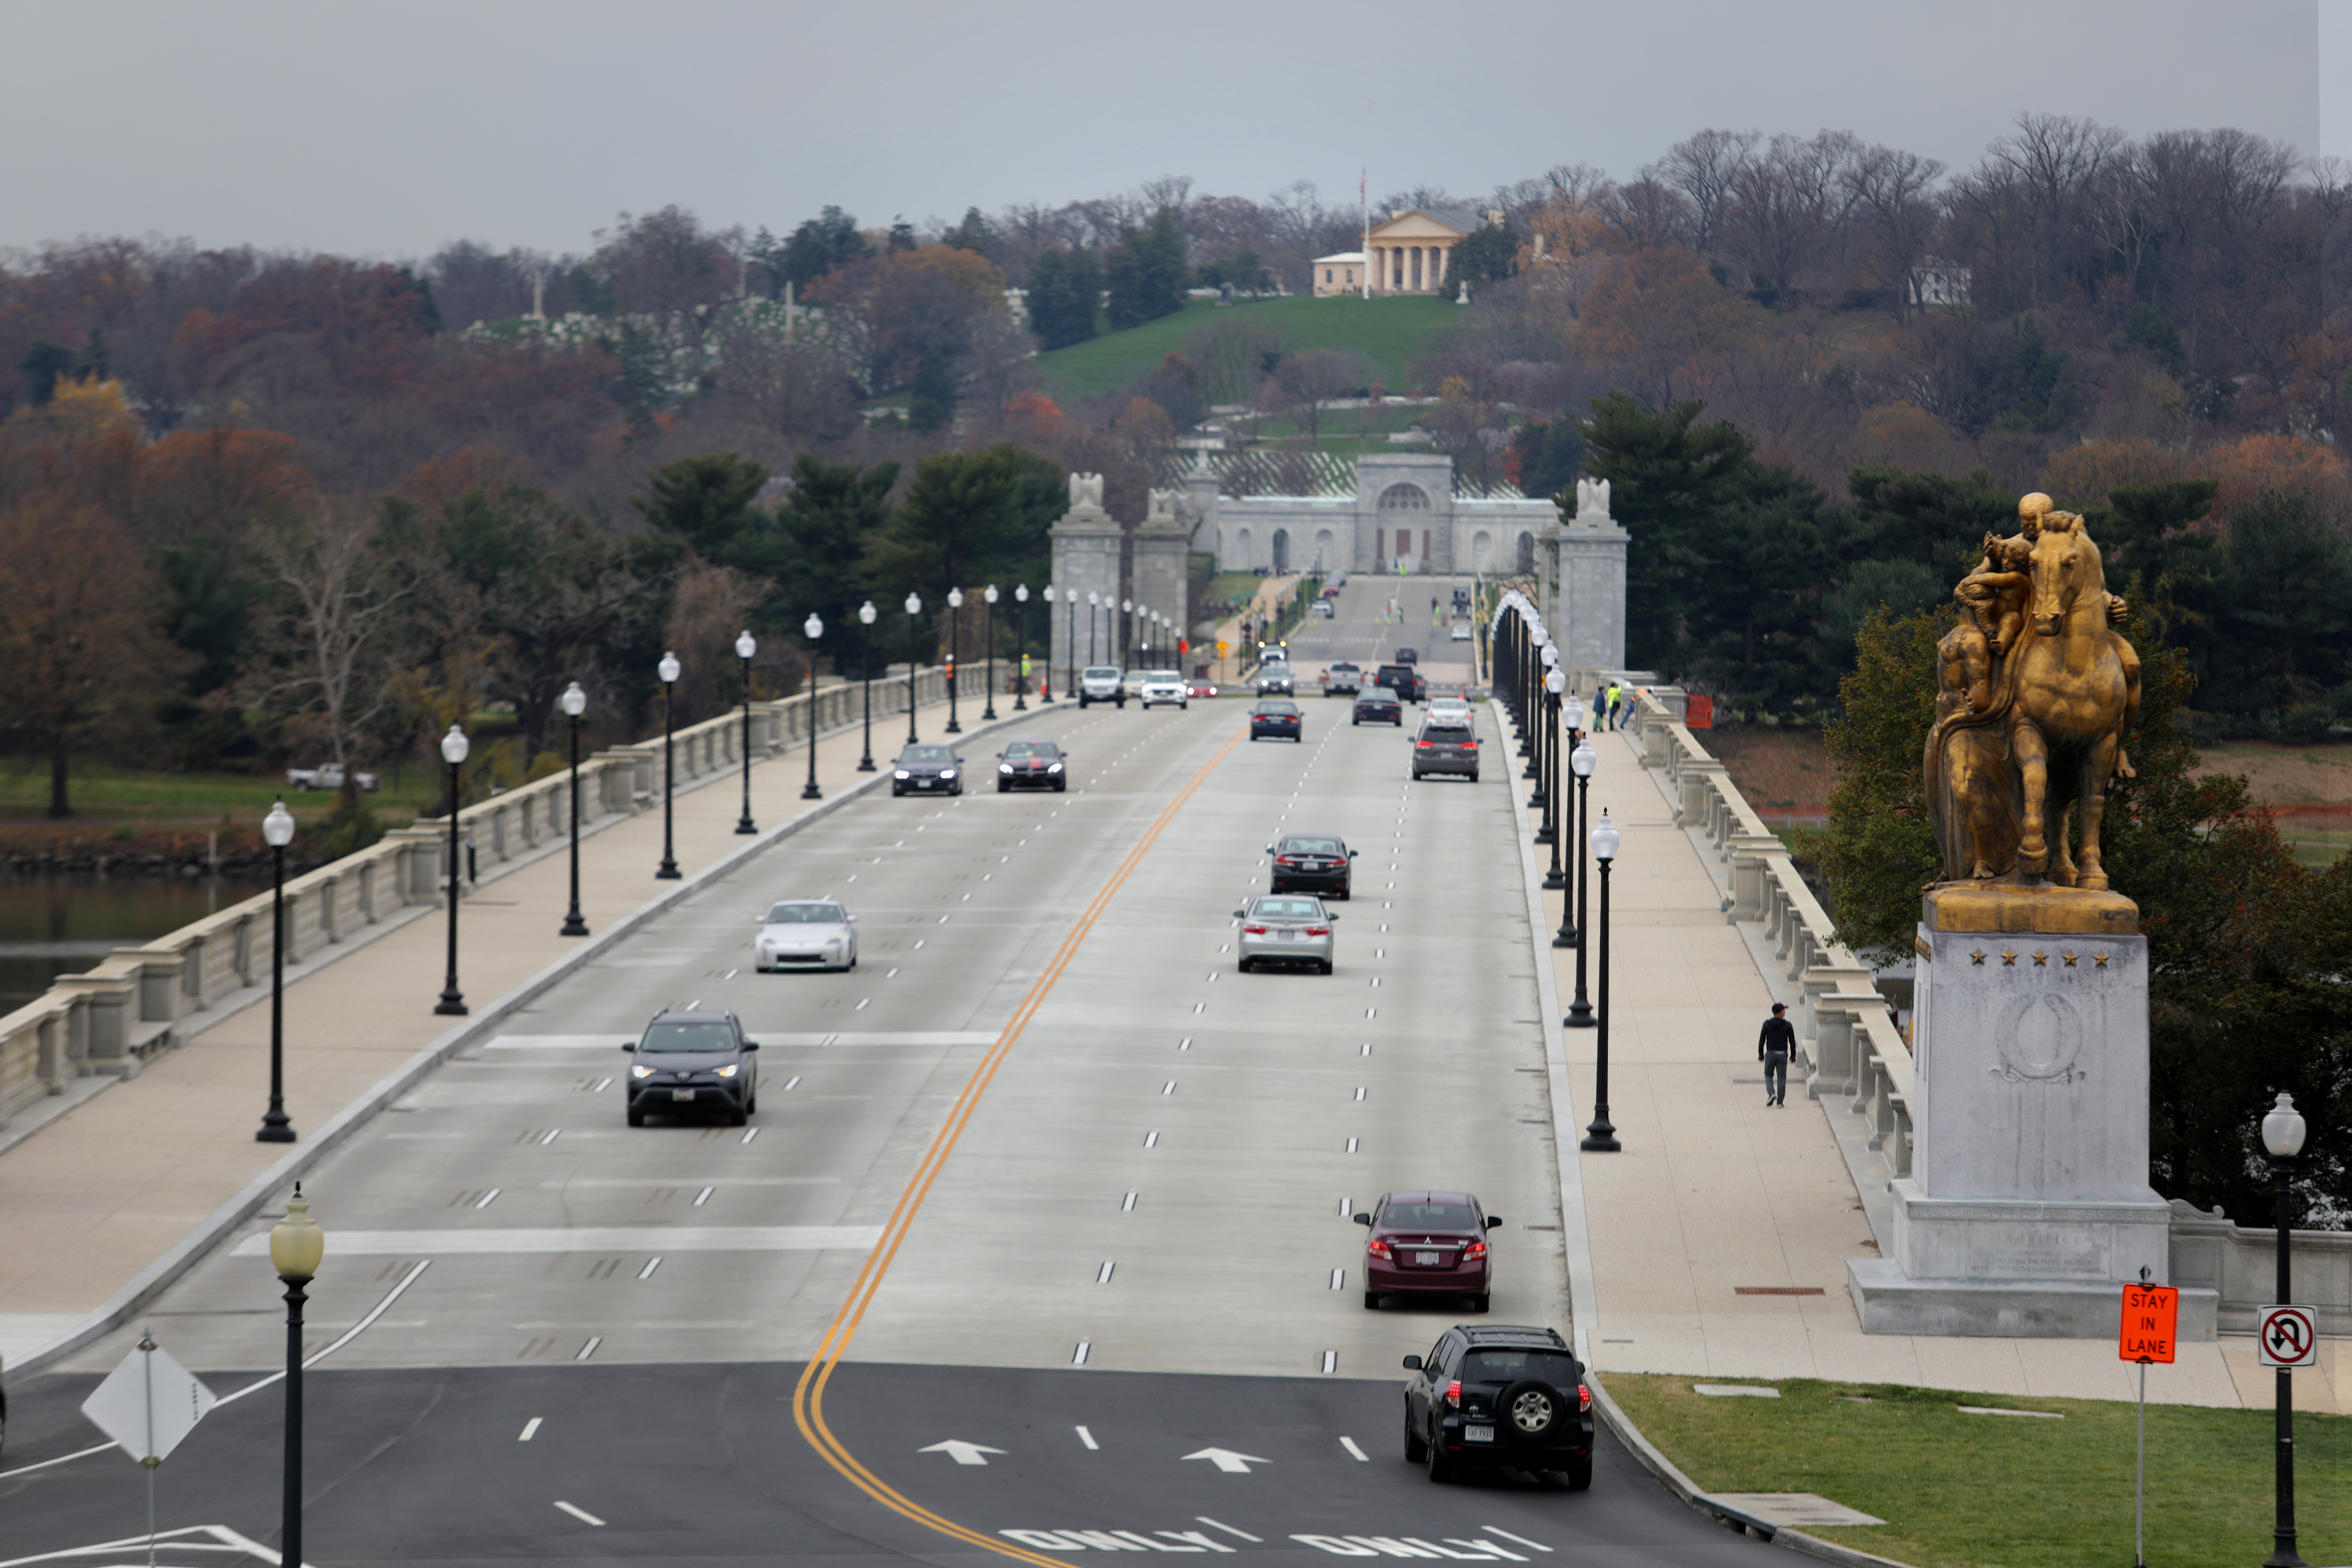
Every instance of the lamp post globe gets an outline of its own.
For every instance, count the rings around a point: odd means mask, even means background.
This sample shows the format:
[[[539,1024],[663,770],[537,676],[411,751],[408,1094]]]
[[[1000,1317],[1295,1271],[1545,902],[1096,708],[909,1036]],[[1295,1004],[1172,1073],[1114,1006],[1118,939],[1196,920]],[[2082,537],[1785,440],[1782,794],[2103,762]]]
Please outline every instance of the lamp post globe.
[[[664,754],[663,775],[664,811],[664,854],[656,873],[657,880],[678,880],[682,874],[676,862],[674,852],[674,703],[675,685],[683,669],[674,652],[666,652],[656,669],[664,691]]]
[[[298,1136],[284,1108],[283,1069],[283,977],[286,933],[283,895],[285,852],[294,837],[296,822],[281,799],[276,800],[261,824],[263,837],[272,852],[272,978],[270,1024],[270,1079],[268,1101],[256,1141],[270,1143],[293,1143]]]
[[[461,727],[454,723],[440,742],[440,750],[449,769],[449,821],[446,985],[433,1011],[440,1016],[465,1016],[468,1011],[457,981],[457,941],[460,861],[459,831],[460,769],[469,752],[469,742]]]
[[[287,1288],[284,1296],[288,1307],[282,1506],[280,1547],[282,1560],[300,1564],[303,1437],[302,1360],[303,1307],[307,1298],[305,1287],[314,1279],[325,1255],[325,1235],[310,1213],[298,1181],[283,1218],[270,1230],[268,1245],[272,1267]]]
[[[2275,1182],[2274,1216],[2276,1229],[2276,1305],[2292,1303],[2290,1172],[2305,1142],[2306,1125],[2289,1093],[2278,1092],[2273,1107],[2263,1115],[2259,1128],[2262,1142],[2273,1163]],[[2292,1369],[2282,1365],[2275,1370],[2275,1511],[2273,1552],[2264,1560],[2263,1568],[2303,1568],[2305,1560],[2299,1556],[2295,1524]]]
[[[734,831],[740,835],[756,834],[757,830],[751,810],[751,769],[752,758],[751,678],[751,664],[757,651],[757,641],[747,628],[740,632],[734,645],[741,664],[742,703],[741,749],[741,811]]]
[[[801,798],[807,800],[823,800],[823,795],[816,778],[816,749],[819,723],[819,700],[815,651],[824,630],[821,616],[812,611],[803,625],[803,632],[810,648],[810,665],[807,695],[803,711],[807,727],[808,756],[807,776]]]
[[[1099,591],[1088,591],[1087,597],[1089,611],[1089,637],[1087,664],[1091,665],[1097,663],[1097,651],[1096,644],[1097,624],[1101,604]]]
[[[1016,604],[1016,670],[1014,711],[1027,711],[1028,706],[1025,700],[1029,672],[1029,663],[1026,648],[1025,607],[1030,596],[1026,584],[1017,584],[1013,595]]]
[[[1563,739],[1559,732],[1560,698],[1566,685],[1565,674],[1555,665],[1544,676],[1548,712],[1546,726],[1546,776],[1543,782],[1545,807],[1545,834],[1550,846],[1549,866],[1543,883],[1544,889],[1557,891],[1566,887],[1566,877],[1560,862],[1559,841],[1567,835],[1560,826],[1560,794],[1563,783],[1560,758]]]
[[[863,772],[876,771],[871,747],[872,731],[870,639],[872,628],[878,617],[876,608],[870,600],[862,603],[856,613],[861,628],[861,679],[863,702],[863,753],[856,770]]]
[[[985,588],[982,595],[987,610],[986,631],[986,671],[984,678],[984,706],[982,717],[983,721],[992,721],[998,717],[993,703],[993,612],[1000,597],[997,588],[992,583]]]
[[[958,713],[958,679],[957,667],[960,651],[960,619],[955,612],[960,611],[966,600],[960,587],[951,587],[945,599],[950,610],[950,647],[945,681],[950,703],[950,716],[944,731],[949,734],[961,734]]]
[[[567,718],[569,736],[569,808],[570,822],[569,867],[570,896],[566,917],[558,933],[562,936],[587,936],[591,932],[583,916],[580,902],[580,836],[581,809],[579,794],[580,721],[587,707],[587,695],[576,680],[570,683],[558,700],[558,706]]]
[[[1620,834],[1604,808],[1602,817],[1591,834],[1591,850],[1601,873],[1601,886],[1598,966],[1598,1014],[1594,1117],[1579,1146],[1591,1152],[1616,1152],[1622,1149],[1608,1113],[1608,1037],[1610,979],[1609,950],[1611,870],[1620,846]]]

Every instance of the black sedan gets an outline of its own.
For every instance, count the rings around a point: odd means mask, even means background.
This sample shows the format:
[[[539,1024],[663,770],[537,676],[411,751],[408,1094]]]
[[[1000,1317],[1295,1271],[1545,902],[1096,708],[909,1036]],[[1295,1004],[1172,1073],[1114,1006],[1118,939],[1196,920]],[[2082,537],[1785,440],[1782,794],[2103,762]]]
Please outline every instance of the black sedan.
[[[1307,893],[1341,899],[1351,897],[1352,861],[1358,852],[1347,847],[1342,839],[1330,835],[1297,833],[1281,836],[1266,852],[1272,858],[1269,894]]]
[[[1051,740],[1020,740],[1012,742],[999,757],[998,792],[1007,792],[1015,789],[1042,789],[1066,792],[1067,779],[1067,758]]]
[[[936,745],[912,745],[904,748],[893,766],[892,794],[897,797],[911,793],[935,793],[957,795],[963,793],[962,763],[950,747]]]
[[[1270,699],[1257,702],[1251,711],[1249,737],[1253,742],[1263,737],[1287,738],[1303,743],[1303,720],[1301,711],[1295,701]]]
[[[1351,717],[1351,725],[1385,722],[1402,728],[1403,706],[1395,692],[1386,687],[1373,686],[1360,693],[1355,702]]]

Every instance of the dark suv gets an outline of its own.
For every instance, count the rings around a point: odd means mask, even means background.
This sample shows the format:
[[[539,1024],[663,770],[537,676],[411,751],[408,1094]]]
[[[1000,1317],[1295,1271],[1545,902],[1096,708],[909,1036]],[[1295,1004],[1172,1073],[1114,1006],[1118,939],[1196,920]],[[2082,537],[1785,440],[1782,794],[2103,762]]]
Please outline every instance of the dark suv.
[[[737,1016],[720,1009],[666,1009],[655,1015],[640,1039],[622,1045],[633,1057],[626,1082],[626,1124],[641,1127],[648,1112],[670,1113],[709,1109],[719,1111],[731,1125],[743,1125],[756,1107],[756,1042],[745,1039]]]
[[[1412,664],[1396,663],[1380,665],[1370,684],[1395,691],[1402,700],[1409,704],[1417,704],[1425,700],[1427,693],[1426,683]]]
[[[1404,1386],[1404,1448],[1407,1462],[1424,1464],[1433,1481],[1449,1480],[1468,1468],[1559,1472],[1571,1490],[1587,1490],[1591,1483],[1594,1422],[1582,1367],[1558,1332],[1548,1328],[1457,1325],[1444,1333],[1426,1358],[1408,1354],[1402,1364],[1413,1374]]]

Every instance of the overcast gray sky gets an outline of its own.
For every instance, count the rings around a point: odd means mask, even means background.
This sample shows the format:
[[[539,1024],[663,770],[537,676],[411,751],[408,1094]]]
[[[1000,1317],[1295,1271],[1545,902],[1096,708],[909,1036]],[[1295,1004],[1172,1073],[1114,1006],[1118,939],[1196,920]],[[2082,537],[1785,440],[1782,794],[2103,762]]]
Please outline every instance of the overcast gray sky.
[[[557,252],[584,250],[618,213],[684,204],[710,225],[786,230],[830,202],[870,225],[1109,194],[1166,173],[1192,175],[1196,193],[1260,197],[1301,178],[1349,203],[1367,165],[1372,196],[1427,182],[1469,197],[1560,162],[1591,162],[1623,177],[1696,129],[1723,126],[1808,133],[1832,126],[1968,167],[2022,110],[2066,112],[2138,131],[2229,125],[2290,141],[2307,152],[2352,156],[2352,0],[1815,0],[1766,6],[1748,0],[1485,0],[1475,7],[1407,0],[1192,0],[1148,6],[1088,0],[412,0],[396,6],[335,0],[9,0],[13,88],[0,101],[8,160],[0,246],[121,233],[393,258],[421,256],[459,237]]]

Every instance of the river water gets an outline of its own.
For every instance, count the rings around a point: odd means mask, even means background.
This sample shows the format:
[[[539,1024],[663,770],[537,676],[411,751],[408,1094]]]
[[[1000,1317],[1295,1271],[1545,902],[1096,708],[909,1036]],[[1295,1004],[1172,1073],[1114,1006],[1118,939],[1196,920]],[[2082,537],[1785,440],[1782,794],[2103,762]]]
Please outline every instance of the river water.
[[[220,877],[178,879],[65,874],[31,877],[0,877],[0,1015],[13,1010],[39,997],[58,977],[90,970],[115,947],[145,943],[268,889],[268,884]]]

